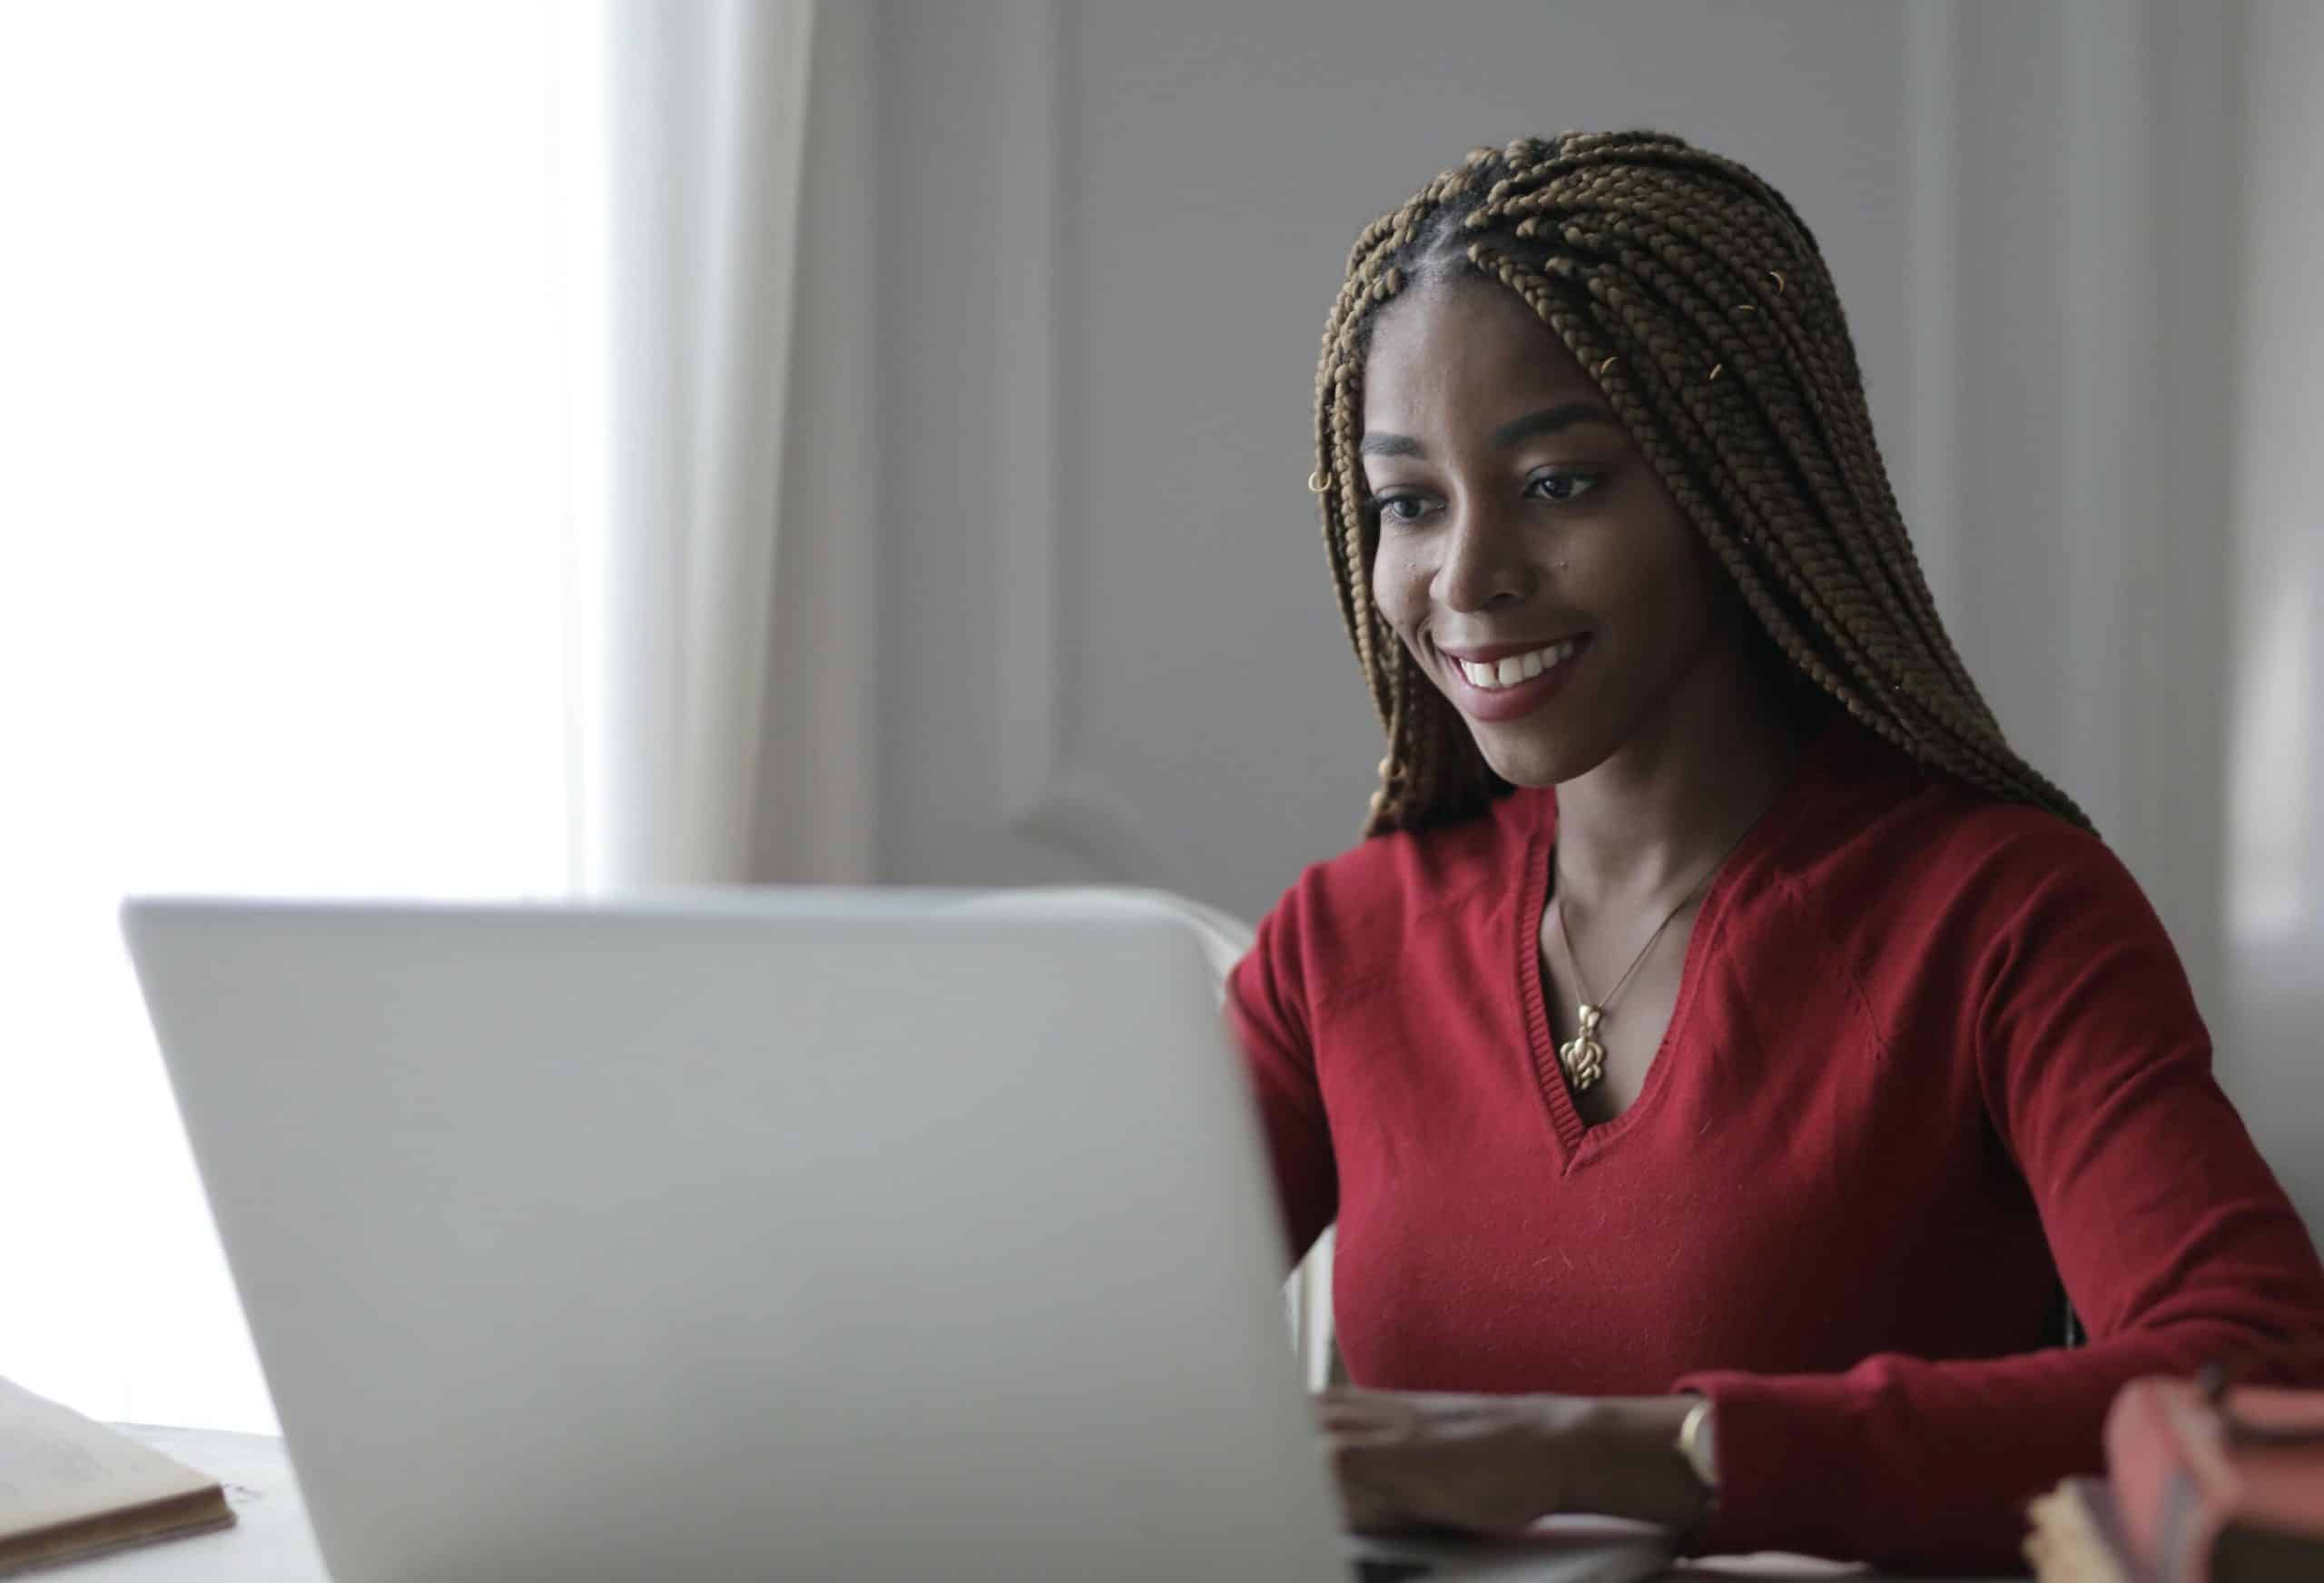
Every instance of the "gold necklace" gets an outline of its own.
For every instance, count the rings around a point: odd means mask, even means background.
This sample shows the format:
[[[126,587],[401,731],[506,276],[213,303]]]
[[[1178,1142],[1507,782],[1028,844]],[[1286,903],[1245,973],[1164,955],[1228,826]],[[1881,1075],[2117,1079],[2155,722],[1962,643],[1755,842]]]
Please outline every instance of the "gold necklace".
[[[1605,1048],[1596,1036],[1601,1019],[1671,921],[1702,889],[1740,841],[1740,836],[1702,874],[1663,918],[1603,1001],[1593,1001],[1585,983],[1562,907],[1563,885],[1557,885],[1551,897],[1556,920],[1581,996],[1577,1005],[1575,1038],[1558,1047],[1559,1058],[1577,1095],[1585,1092],[1603,1077]]]

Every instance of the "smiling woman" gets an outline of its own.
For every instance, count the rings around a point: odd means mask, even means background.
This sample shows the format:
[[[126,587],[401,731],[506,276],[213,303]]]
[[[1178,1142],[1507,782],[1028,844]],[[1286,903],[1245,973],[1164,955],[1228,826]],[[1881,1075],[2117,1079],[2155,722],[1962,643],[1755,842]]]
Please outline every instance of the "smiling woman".
[[[2324,1328],[2324,1267],[2211,1075],[2210,1042],[2162,926],[2076,807],[2007,744],[1940,624],[1884,474],[1845,321],[1816,244],[1787,203],[1750,172],[1659,133],[1531,140],[1476,154],[1364,232],[1326,332],[1318,384],[1316,486],[1337,594],[1388,739],[1364,842],[1305,872],[1263,923],[1229,996],[1260,1094],[1294,1256],[1335,1222],[1335,1319],[1352,1388],[1324,1403],[1353,1522],[1505,1529],[1569,1508],[1680,1524],[1703,1549],[1803,1550],[1919,1567],[2014,1567],[2024,1499],[2066,1474],[2096,1469],[2102,1414],[2124,1381]]]
[[[1423,286],[1384,310],[1373,339],[1361,448],[1370,493],[1363,509],[1376,521],[1371,586],[1375,605],[1413,665],[1470,723],[1474,746],[1503,782],[1541,786],[1570,780],[1603,760],[1639,721],[1693,672],[1743,696],[1757,696],[1755,654],[1766,645],[1677,503],[1644,462],[1582,369],[1523,301],[1490,282],[1452,283]]]

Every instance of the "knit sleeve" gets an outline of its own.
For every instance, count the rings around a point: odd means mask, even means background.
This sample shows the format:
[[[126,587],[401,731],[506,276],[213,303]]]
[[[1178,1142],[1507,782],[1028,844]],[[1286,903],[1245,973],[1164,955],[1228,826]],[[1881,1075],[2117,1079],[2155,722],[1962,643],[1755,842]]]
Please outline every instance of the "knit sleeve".
[[[1969,1362],[1876,1354],[1842,1374],[1776,1376],[1707,1371],[1674,1382],[1713,1398],[1721,1491],[1718,1511],[1699,1540],[1709,1551],[1777,1549],[1864,1558],[1889,1567],[2019,1569],[2025,1500],[2070,1474],[2101,1471],[2102,1417],[2120,1385],[2141,1374],[2189,1374],[2209,1358],[2280,1339],[2324,1333],[2324,1273],[2308,1233],[2212,1076],[2210,1041],[2167,934],[2130,875],[2102,844],[2077,831],[2045,838],[2038,862],[2013,864],[2024,880],[1994,888],[1975,910],[1985,939],[1957,1037],[1973,1053],[1992,1123],[2027,1181],[2066,1288],[2092,1338],[2088,1345]]]
[[[1308,900],[1296,887],[1259,923],[1254,946],[1228,976],[1226,1001],[1229,1020],[1245,1053],[1275,1180],[1290,1262],[1296,1263],[1336,1214],[1337,1178],[1328,1125],[1316,1072],[1305,987],[1303,919]]]

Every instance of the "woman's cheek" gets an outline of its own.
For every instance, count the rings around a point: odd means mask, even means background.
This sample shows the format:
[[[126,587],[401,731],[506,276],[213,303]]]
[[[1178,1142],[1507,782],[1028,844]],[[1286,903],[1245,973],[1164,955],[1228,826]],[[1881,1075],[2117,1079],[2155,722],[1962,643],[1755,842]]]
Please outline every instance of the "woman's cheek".
[[[1374,602],[1389,621],[1409,638],[1420,615],[1425,611],[1426,573],[1410,551],[1383,548],[1376,553],[1373,583]]]

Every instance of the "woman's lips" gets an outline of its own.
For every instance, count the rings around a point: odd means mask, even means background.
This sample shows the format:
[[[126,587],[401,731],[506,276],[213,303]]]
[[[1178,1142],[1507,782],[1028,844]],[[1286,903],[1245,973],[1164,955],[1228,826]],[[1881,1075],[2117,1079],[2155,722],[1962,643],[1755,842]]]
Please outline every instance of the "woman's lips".
[[[1453,702],[1462,713],[1473,719],[1492,723],[1517,719],[1540,708],[1563,688],[1574,669],[1587,659],[1591,639],[1586,634],[1578,640],[1571,655],[1536,676],[1504,687],[1486,688],[1472,683],[1454,657],[1440,654]]]

